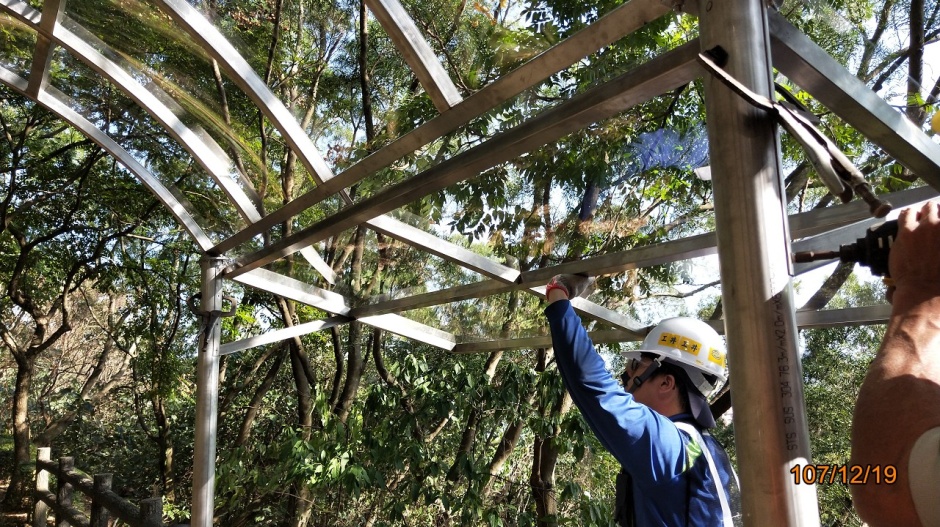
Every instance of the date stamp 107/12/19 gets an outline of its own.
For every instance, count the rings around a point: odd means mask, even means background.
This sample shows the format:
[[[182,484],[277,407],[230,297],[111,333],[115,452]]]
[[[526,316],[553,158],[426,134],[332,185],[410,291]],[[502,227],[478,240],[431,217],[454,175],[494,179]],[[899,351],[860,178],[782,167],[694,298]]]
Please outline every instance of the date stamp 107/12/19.
[[[797,464],[789,470],[796,484],[835,484],[864,485],[869,483],[890,485],[897,482],[897,468],[893,465],[851,465],[829,464],[809,464],[803,465]]]

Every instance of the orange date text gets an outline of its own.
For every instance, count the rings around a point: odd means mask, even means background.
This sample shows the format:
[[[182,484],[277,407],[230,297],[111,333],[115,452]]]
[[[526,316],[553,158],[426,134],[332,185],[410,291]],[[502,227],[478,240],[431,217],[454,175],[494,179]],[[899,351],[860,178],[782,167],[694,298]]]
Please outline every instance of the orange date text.
[[[797,464],[789,470],[795,484],[844,484],[851,485],[882,484],[890,485],[897,482],[897,468],[893,465],[853,465],[831,464],[809,464],[803,465]]]

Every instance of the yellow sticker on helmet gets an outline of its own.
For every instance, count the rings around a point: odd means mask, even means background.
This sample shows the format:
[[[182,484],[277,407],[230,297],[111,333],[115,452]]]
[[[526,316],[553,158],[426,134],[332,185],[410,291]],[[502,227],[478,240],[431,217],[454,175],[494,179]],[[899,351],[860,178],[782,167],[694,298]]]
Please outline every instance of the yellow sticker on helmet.
[[[699,342],[682,335],[664,332],[660,336],[658,343],[661,345],[679,350],[697,357],[702,349],[702,344]]]
[[[708,360],[713,363],[717,364],[723,368],[725,367],[725,358],[723,354],[718,349],[714,348],[710,348],[708,356]]]

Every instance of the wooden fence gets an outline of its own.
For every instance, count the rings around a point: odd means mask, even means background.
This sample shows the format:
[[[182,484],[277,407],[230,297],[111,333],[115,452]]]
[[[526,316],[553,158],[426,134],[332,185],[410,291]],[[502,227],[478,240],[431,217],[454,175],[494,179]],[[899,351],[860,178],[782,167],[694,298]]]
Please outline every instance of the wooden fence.
[[[90,479],[74,468],[74,461],[72,457],[62,457],[56,462],[50,461],[51,449],[46,447],[37,449],[35,504],[33,514],[33,527],[47,527],[50,508],[55,515],[55,527],[108,527],[112,515],[131,527],[165,527],[162,522],[162,498],[158,497],[142,500],[139,508],[111,491],[112,476],[108,474],[99,474]],[[91,499],[89,517],[73,506],[72,497],[75,489]],[[49,486],[49,474],[55,475],[57,487],[56,493],[51,492]]]

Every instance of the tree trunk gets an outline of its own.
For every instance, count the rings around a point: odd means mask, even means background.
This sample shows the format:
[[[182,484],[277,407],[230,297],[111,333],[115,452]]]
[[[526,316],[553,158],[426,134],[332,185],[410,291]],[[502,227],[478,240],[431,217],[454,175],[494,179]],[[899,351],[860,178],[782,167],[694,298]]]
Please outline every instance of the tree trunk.
[[[289,351],[285,348],[282,352],[277,354],[262,382],[255,391],[244,418],[238,435],[235,442],[235,447],[240,447],[245,445],[249,439],[253,423],[262,405],[263,398],[273,385],[277,375]]]
[[[558,525],[558,519],[557,496],[554,488],[555,478],[554,470],[557,463],[558,451],[554,444],[553,437],[536,438],[534,448],[533,469],[530,481],[537,512],[537,521],[539,526],[553,527]]]
[[[359,53],[358,60],[359,64],[360,82],[366,138],[368,142],[367,149],[371,149],[371,143],[375,136],[373,120],[370,87],[370,78],[367,61],[368,53],[368,31],[367,8],[365,1],[360,0],[360,28]]]
[[[334,414],[339,418],[341,422],[345,423],[355,400],[364,368],[361,340],[361,322],[354,321],[349,324],[349,331],[347,343],[348,354],[346,379],[340,396],[334,409]]]
[[[303,351],[298,344],[296,338],[289,341],[293,377],[298,390],[298,417],[303,439],[309,441],[312,430],[312,390],[306,374],[302,356]],[[312,511],[313,499],[313,494],[309,486],[299,481],[294,486],[294,491],[291,498],[290,527],[304,527],[309,523]]]
[[[175,491],[175,477],[174,454],[175,449],[169,421],[167,418],[165,406],[162,398],[153,401],[154,414],[157,427],[157,441],[158,449],[161,454],[159,465],[164,501],[171,503],[175,502],[176,498]]]
[[[538,525],[555,527],[558,523],[557,495],[554,488],[555,478],[555,468],[558,461],[559,451],[555,444],[555,440],[561,431],[557,424],[548,437],[536,437],[533,447],[533,462],[530,483],[534,500],[536,505]],[[553,422],[559,423],[572,405],[572,400],[568,392],[563,389],[557,400],[551,404],[550,416]],[[540,372],[546,372],[550,351],[545,349],[539,349],[536,370]],[[544,400],[540,404],[540,410],[544,414],[547,404]]]
[[[341,389],[343,378],[345,371],[345,363],[343,359],[343,352],[339,330],[339,327],[335,326],[331,328],[331,341],[334,354],[335,368],[332,383],[331,394],[328,403],[330,408],[335,408],[338,403],[341,393]]]
[[[361,377],[364,370],[364,361],[361,338],[362,326],[360,322],[354,321],[348,325],[347,344],[347,356],[346,379],[341,393],[334,408],[334,414],[340,418],[341,422],[345,423],[357,395]],[[353,296],[357,297],[361,294],[362,276],[362,260],[365,242],[365,229],[361,226],[356,229],[354,237],[353,259],[350,265],[351,271],[348,281],[351,287]]]
[[[14,444],[13,469],[9,486],[3,505],[3,509],[8,511],[21,510],[28,505],[28,500],[30,496],[29,487],[32,477],[31,461],[29,448],[31,443],[28,409],[29,393],[33,378],[36,357],[28,353],[14,353],[17,364],[17,373],[13,398],[13,440]]]
[[[496,476],[500,473],[505,462],[509,459],[520,437],[525,423],[520,419],[508,425],[503,435],[491,460],[483,488],[482,494],[485,499],[491,494]]]
[[[821,310],[828,304],[852,273],[854,269],[855,263],[840,262],[836,268],[810,299],[802,306],[801,310]]]

